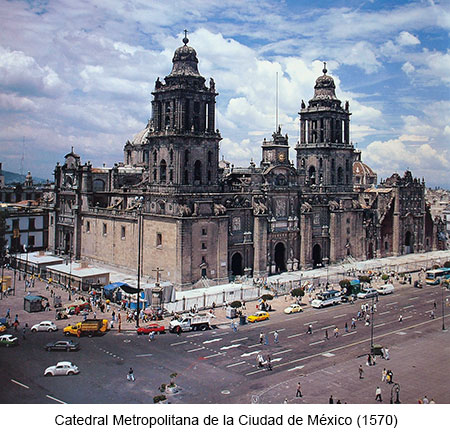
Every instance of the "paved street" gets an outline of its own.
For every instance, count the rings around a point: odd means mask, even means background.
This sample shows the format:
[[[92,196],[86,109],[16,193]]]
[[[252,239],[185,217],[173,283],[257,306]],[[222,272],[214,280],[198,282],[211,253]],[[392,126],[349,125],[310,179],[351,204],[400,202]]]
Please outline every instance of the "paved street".
[[[61,330],[55,333],[29,333],[22,341],[20,327],[17,333],[21,342],[17,348],[0,348],[1,383],[3,390],[0,396],[1,403],[152,403],[161,383],[168,383],[170,373],[178,373],[176,381],[182,390],[177,394],[168,396],[170,403],[282,403],[286,398],[289,403],[327,403],[330,396],[344,403],[375,403],[375,388],[381,386],[383,403],[389,403],[391,386],[381,381],[383,367],[393,370],[394,380],[400,384],[400,400],[404,403],[415,403],[425,395],[439,403],[450,403],[447,383],[450,366],[450,331],[442,331],[441,306],[442,289],[438,286],[426,286],[422,289],[396,284],[395,294],[380,297],[374,319],[374,342],[389,348],[390,361],[378,358],[376,366],[366,366],[366,358],[370,345],[370,327],[358,320],[356,329],[350,329],[351,319],[367,300],[358,300],[355,305],[343,304],[323,309],[313,309],[308,306],[300,314],[286,315],[282,311],[291,301],[283,296],[274,300],[270,320],[240,327],[234,332],[222,312],[218,310],[215,329],[204,332],[188,332],[178,336],[168,333],[156,336],[155,342],[150,343],[147,336],[137,336],[131,324],[120,334],[116,329],[100,337],[80,338],[81,349],[77,352],[47,352],[42,348],[47,342],[62,339]],[[14,309],[23,306],[19,293],[0,301],[0,316],[10,307],[12,316],[18,313],[22,325],[53,318],[54,312],[31,314]],[[80,375],[48,378],[43,376],[44,368],[61,360],[71,360],[81,369]],[[273,371],[257,368],[256,356],[271,354]],[[125,377],[130,366],[135,370],[136,382],[128,382]],[[303,398],[294,398],[298,381],[302,384]],[[260,332],[268,335],[268,345],[258,343]],[[359,364],[364,368],[364,379],[359,379]],[[273,333],[277,329],[280,343],[275,344]],[[429,317],[436,301],[435,320]],[[337,325],[340,335],[336,339],[332,332]],[[306,333],[309,324],[313,325],[313,334]],[[35,285],[46,293],[44,283]],[[61,329],[67,321],[57,321]],[[247,303],[247,307],[254,309],[255,303]],[[324,338],[326,329],[330,339]],[[347,321],[348,333],[343,328]],[[400,313],[404,321],[398,321]],[[446,326],[450,324],[448,316]]]

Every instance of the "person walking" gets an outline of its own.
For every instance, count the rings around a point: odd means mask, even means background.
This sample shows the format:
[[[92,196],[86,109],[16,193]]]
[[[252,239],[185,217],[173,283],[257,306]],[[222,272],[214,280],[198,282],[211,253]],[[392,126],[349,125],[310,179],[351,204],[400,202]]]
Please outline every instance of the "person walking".
[[[312,335],[312,324],[309,324],[307,331],[307,335],[308,334]]]
[[[259,343],[262,344],[264,340],[264,336],[263,332],[260,332],[259,339]]]
[[[328,331],[326,328],[325,330],[325,339],[329,340],[327,339],[329,339],[328,333]]]
[[[389,354],[389,350],[388,348],[384,348],[384,356],[385,360],[389,360],[390,356]]]
[[[272,371],[271,358],[270,354],[268,354],[266,360],[266,364],[267,370]]]
[[[332,395],[330,395],[329,402],[329,404],[334,404],[334,400]]]
[[[356,329],[356,319],[354,317],[352,318],[351,329]]]
[[[382,382],[386,381],[387,373],[387,371],[385,367],[382,372],[381,382],[382,380]]]
[[[152,330],[149,334],[148,338],[149,342],[152,342],[155,338],[155,332],[153,331]]]
[[[127,380],[132,381],[134,382],[135,380],[134,372],[132,368],[130,366],[130,368],[127,375]]]
[[[296,394],[297,399],[298,397],[302,397],[301,384],[302,383],[298,382]]]
[[[430,403],[429,400],[426,395],[425,395],[422,400],[423,404],[428,404]]]
[[[335,327],[334,332],[334,336],[336,339],[339,335],[339,331],[338,327]]]
[[[359,368],[359,379],[363,379],[364,377],[364,371],[362,365],[360,365]]]
[[[400,315],[398,320],[401,324],[403,319],[403,318],[401,314]]]
[[[344,328],[345,332],[348,333],[348,324],[346,321]]]
[[[269,341],[268,334],[265,334],[264,339],[264,345],[269,345]]]
[[[435,314],[433,310],[432,310],[430,314],[430,318],[433,319],[435,319]]]
[[[274,336],[274,342],[276,345],[279,341],[279,335],[277,331],[275,329]]]
[[[377,385],[376,391],[376,395],[375,400],[377,401],[382,402],[381,391],[380,387],[378,386]]]

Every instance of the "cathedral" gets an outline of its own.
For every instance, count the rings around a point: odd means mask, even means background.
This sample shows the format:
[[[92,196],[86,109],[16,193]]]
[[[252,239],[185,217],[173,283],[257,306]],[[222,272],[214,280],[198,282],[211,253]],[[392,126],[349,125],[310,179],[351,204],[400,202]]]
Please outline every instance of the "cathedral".
[[[361,161],[361,154],[350,141],[350,110],[348,102],[342,103],[335,94],[335,83],[324,65],[323,74],[317,78],[312,99],[300,102],[300,139],[291,152],[288,137],[279,129],[261,143],[261,161],[244,168],[232,166],[219,155],[221,135],[215,126],[216,85],[212,78],[207,81],[199,72],[197,54],[185,36],[183,43],[174,53],[171,72],[162,80],[157,78],[154,86],[151,118],[145,128],[125,144],[123,160],[110,168],[94,168],[90,162],[82,164],[81,158],[73,150],[66,155],[64,163],[56,166],[52,209],[49,222],[49,247],[57,254],[67,254],[81,260],[102,262],[121,269],[136,270],[139,265],[143,276],[154,277],[157,269],[162,279],[170,282],[179,290],[224,283],[240,276],[259,278],[278,273],[318,267],[349,259],[356,260],[439,249],[437,228],[425,203],[425,183],[406,172],[403,177],[396,174],[378,184],[376,174]]]

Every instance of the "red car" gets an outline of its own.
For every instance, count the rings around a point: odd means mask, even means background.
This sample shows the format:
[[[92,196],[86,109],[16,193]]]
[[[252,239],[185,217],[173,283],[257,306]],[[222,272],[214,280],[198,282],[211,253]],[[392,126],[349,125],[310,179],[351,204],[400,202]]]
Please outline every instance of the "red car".
[[[152,332],[163,333],[165,333],[165,327],[155,323],[154,324],[150,324],[144,327],[139,327],[137,330],[137,334],[140,335],[144,334],[148,334]]]

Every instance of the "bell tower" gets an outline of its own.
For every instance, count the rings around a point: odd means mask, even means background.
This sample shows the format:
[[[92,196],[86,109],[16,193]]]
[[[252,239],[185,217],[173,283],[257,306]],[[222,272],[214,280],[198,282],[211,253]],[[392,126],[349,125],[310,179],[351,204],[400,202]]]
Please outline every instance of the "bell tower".
[[[201,76],[198,70],[198,60],[196,51],[188,45],[187,31],[186,30],[182,46],[176,49],[172,60],[173,64],[171,73],[165,77],[163,82],[158,78],[153,92],[152,115],[148,129],[147,140],[149,181],[151,185],[178,187],[182,190],[210,190],[218,184],[218,169],[220,133],[215,130],[215,106],[217,94],[213,78],[209,82],[209,87],[205,83],[205,78]]]
[[[324,64],[323,75],[317,78],[314,90],[314,96],[308,103],[308,107],[302,100],[300,114],[300,140],[296,145],[297,157],[297,166],[300,177],[300,183],[306,188],[327,187],[329,191],[353,191],[352,170],[354,155],[354,148],[350,141],[350,114],[348,100],[343,107],[341,101],[336,97],[334,79],[327,74],[326,62]]]

